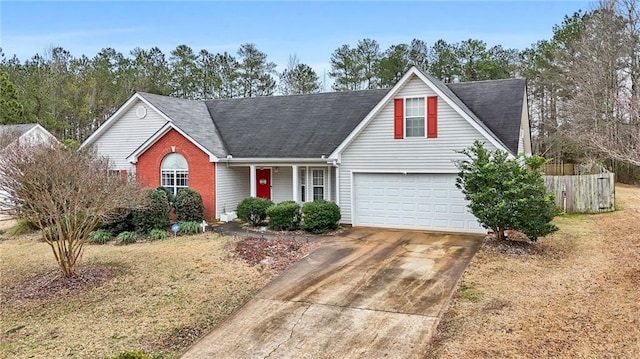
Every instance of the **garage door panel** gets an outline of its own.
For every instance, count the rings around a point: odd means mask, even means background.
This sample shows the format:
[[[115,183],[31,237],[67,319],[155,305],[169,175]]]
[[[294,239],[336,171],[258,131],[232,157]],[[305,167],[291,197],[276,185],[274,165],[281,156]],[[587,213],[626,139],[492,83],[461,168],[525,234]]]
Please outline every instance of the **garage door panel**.
[[[440,230],[467,232],[483,232],[476,219],[468,211],[464,197],[461,191],[455,187],[455,174],[400,174],[356,173],[354,177],[354,189],[356,194],[354,204],[354,225],[398,228]]]

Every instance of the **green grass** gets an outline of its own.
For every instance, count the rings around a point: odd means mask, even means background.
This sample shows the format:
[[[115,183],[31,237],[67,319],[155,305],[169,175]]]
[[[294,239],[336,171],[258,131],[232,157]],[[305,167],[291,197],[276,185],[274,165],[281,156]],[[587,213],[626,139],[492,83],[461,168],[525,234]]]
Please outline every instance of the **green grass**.
[[[462,284],[460,288],[461,296],[462,299],[466,301],[473,302],[478,302],[480,299],[480,295],[478,291],[473,287],[465,284]]]

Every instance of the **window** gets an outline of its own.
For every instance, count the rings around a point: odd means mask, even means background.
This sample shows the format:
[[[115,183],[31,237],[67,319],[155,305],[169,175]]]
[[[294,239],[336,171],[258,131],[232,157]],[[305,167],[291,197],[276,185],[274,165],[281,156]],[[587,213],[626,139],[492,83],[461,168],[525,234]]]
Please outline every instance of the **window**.
[[[425,99],[421,97],[422,98],[409,98],[405,99],[405,121],[406,137],[425,137]]]
[[[312,180],[313,200],[315,201],[324,199],[324,194],[325,190],[324,185],[325,184],[324,171],[323,169],[312,169]]]
[[[167,188],[174,196],[180,188],[188,188],[188,167],[186,159],[182,155],[175,153],[171,153],[164,158],[161,165],[161,186]]]
[[[306,180],[307,182],[306,175],[306,170],[304,169],[300,169],[299,177],[300,179],[300,188],[301,202],[306,202]]]

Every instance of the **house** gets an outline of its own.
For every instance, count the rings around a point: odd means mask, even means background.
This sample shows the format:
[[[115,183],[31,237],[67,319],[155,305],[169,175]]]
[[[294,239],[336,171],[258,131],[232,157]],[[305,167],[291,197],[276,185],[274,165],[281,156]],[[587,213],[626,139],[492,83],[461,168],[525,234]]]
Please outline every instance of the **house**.
[[[390,89],[283,96],[195,101],[137,92],[104,124],[84,142],[82,146],[96,146],[100,153],[110,156],[119,171],[136,174],[141,182],[151,187],[163,185],[174,192],[183,187],[191,187],[203,196],[206,216],[211,219],[233,210],[242,199],[249,196],[263,197],[278,202],[288,200],[303,202],[321,199],[333,201],[341,208],[343,224],[463,232],[483,232],[476,219],[468,212],[463,194],[454,186],[457,173],[455,162],[465,157],[456,151],[469,147],[476,140],[484,141],[489,149],[500,149],[513,154],[532,153],[524,79],[513,79],[452,84],[447,85],[413,67]]]
[[[30,123],[32,124],[0,125],[0,159],[2,155],[2,152],[17,144],[34,144],[57,142],[56,138],[39,124]],[[0,220],[5,219],[9,216],[6,213],[11,207],[6,198],[6,192],[0,189]]]

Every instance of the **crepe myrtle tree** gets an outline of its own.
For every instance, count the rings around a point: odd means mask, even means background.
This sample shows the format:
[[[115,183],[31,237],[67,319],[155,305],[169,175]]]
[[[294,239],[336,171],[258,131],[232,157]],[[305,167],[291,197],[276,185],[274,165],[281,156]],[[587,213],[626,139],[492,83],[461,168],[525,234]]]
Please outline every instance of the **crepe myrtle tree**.
[[[63,277],[74,277],[83,251],[83,247],[90,233],[102,223],[108,222],[124,208],[130,208],[138,203],[141,197],[134,182],[110,171],[110,162],[106,158],[98,156],[95,151],[88,149],[76,151],[57,143],[19,144],[14,143],[3,150],[0,156],[0,190],[12,206],[10,210],[16,217],[26,219],[38,229],[43,239],[51,248]]]
[[[539,169],[547,161],[538,155],[527,157],[510,157],[508,153],[500,150],[490,151],[485,148],[483,143],[476,141],[472,146],[459,152],[465,155],[467,159],[458,161],[456,165],[460,171],[455,184],[463,193],[469,202],[468,206],[472,214],[476,216],[483,227],[492,230],[500,240],[506,239],[505,230],[515,230],[523,232],[533,241],[542,236],[552,233],[558,229],[551,221],[558,214],[558,210],[554,203],[553,195],[547,192]]]

